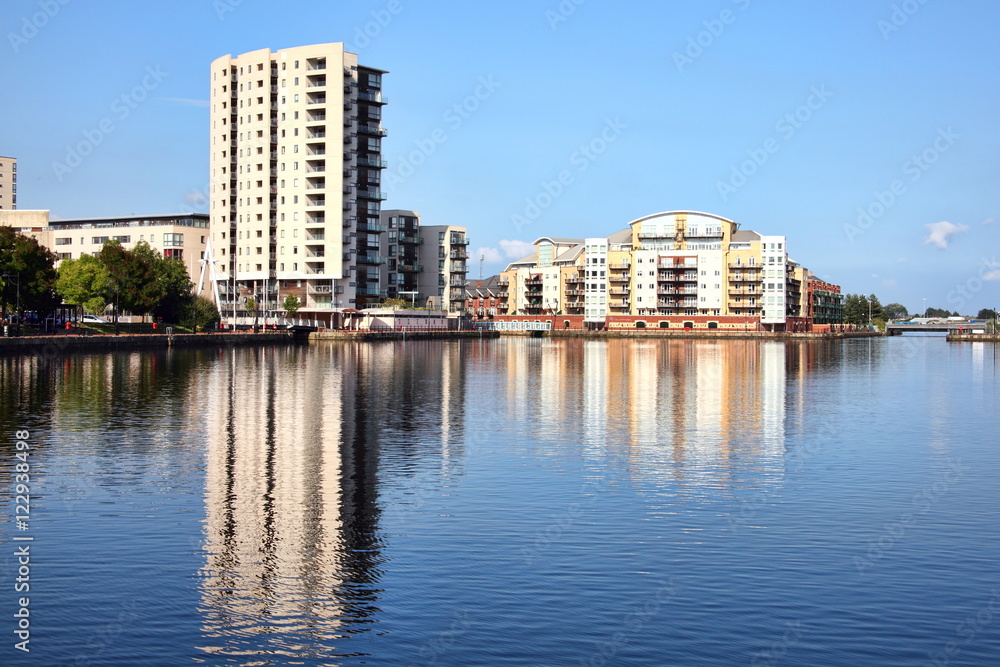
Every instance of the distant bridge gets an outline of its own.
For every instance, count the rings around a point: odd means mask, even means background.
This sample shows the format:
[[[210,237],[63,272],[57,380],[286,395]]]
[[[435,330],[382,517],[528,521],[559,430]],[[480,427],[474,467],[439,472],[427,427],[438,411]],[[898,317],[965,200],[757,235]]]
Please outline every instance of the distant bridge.
[[[940,320],[940,321],[920,323],[902,322],[891,322],[887,324],[887,333],[890,335],[899,335],[905,332],[938,332],[951,333],[966,329],[986,329],[987,323],[983,321],[962,321]]]

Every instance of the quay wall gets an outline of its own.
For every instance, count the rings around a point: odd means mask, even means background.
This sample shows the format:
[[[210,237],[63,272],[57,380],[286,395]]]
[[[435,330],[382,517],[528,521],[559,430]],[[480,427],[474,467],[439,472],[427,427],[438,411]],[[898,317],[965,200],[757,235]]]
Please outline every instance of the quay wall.
[[[296,338],[285,332],[237,332],[233,333],[165,334],[124,334],[116,336],[112,334],[82,335],[65,334],[0,338],[0,353],[13,354],[41,354],[47,357],[53,357],[63,353],[78,352],[104,352],[165,349],[169,348],[222,347],[250,345],[283,345],[293,343]]]

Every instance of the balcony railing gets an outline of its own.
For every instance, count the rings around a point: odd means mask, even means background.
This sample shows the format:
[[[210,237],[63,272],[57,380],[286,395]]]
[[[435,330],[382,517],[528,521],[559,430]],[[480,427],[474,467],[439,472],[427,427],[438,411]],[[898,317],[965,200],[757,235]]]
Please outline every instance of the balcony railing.
[[[358,129],[360,133],[376,136],[383,137],[387,136],[387,129],[379,127],[378,125],[366,124],[359,124]]]
[[[387,161],[378,159],[374,159],[365,157],[358,157],[357,162],[358,166],[364,166],[372,168],[386,168],[388,165]]]
[[[358,99],[361,100],[378,104],[388,104],[388,99],[382,96],[381,92],[375,92],[363,91],[358,93]]]

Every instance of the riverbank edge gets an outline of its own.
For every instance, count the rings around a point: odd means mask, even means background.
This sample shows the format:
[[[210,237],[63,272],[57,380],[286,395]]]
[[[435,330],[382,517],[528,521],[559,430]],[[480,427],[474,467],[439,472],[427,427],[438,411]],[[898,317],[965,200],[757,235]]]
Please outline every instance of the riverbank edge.
[[[375,341],[383,340],[472,339],[510,337],[610,339],[630,338],[637,339],[682,339],[689,340],[718,339],[733,340],[745,339],[762,340],[831,340],[849,338],[877,338],[886,335],[879,332],[840,332],[836,333],[788,332],[765,332],[669,331],[653,330],[590,331],[581,330],[559,331],[532,330],[520,331],[458,331],[412,332],[390,331],[380,332],[358,331],[318,331],[309,334],[309,341],[332,340],[352,340]]]
[[[390,340],[442,340],[499,338],[499,332],[493,331],[471,331],[467,330],[457,331],[426,331],[422,332],[341,330],[312,331],[308,335],[310,342],[314,341],[335,340],[375,341]]]
[[[996,343],[1000,342],[1000,334],[964,334],[950,333],[946,335],[947,342],[989,342]]]
[[[832,340],[851,338],[881,338],[886,334],[879,332],[768,332],[718,331],[705,330],[697,331],[668,331],[652,329],[650,330],[573,331],[548,331],[502,332],[503,335],[518,335],[522,336],[534,334],[552,338],[630,339],[649,339],[654,338],[696,340]]]
[[[111,352],[116,351],[206,347],[225,347],[255,345],[285,345],[295,342],[297,338],[287,332],[229,332],[189,334],[136,334],[58,335],[0,338],[0,353],[36,353],[45,356],[54,356],[66,352]]]
[[[50,357],[69,352],[103,352],[181,348],[225,347],[259,345],[285,345],[297,342],[340,340],[374,342],[378,341],[492,339],[515,337],[609,339],[745,340],[831,340],[853,338],[877,338],[885,335],[877,332],[812,333],[734,332],[699,331],[695,332],[650,330],[646,331],[577,331],[431,331],[425,332],[317,331],[302,335],[294,335],[285,331],[259,332],[227,332],[192,334],[55,335],[0,338],[0,353],[32,353]],[[951,340],[997,340],[994,336],[955,335]]]

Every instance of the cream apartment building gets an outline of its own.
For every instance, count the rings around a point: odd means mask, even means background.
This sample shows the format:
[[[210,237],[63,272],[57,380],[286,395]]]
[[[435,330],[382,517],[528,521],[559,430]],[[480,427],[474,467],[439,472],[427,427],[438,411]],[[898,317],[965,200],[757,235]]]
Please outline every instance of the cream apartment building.
[[[610,316],[740,317],[752,318],[768,330],[784,330],[786,323],[807,313],[803,283],[809,272],[789,258],[785,235],[763,235],[751,230],[742,230],[737,222],[713,214],[691,211],[671,211],[645,216],[629,223],[628,227],[605,237],[578,239],[542,237],[535,241],[536,252],[510,265],[501,275],[501,311],[510,315],[582,315],[587,323],[601,324]]]
[[[64,219],[50,220],[48,210],[28,210],[8,211],[0,211],[0,223],[35,238],[57,256],[57,265],[64,259],[79,259],[82,255],[97,255],[106,241],[116,240],[126,249],[132,249],[140,242],[144,242],[164,256],[182,261],[193,283],[199,279],[208,236],[209,219],[207,214],[189,213],[159,215]]]
[[[210,223],[212,258],[218,260],[223,310],[229,312],[231,294],[237,294],[237,306],[248,292],[276,305],[278,294],[301,293],[303,315],[321,321],[334,310],[359,308],[379,302],[388,295],[384,269],[388,259],[380,224],[381,174],[387,163],[382,159],[382,110],[387,100],[381,95],[384,70],[359,65],[357,55],[346,51],[340,42],[276,50],[265,49],[215,59],[210,70]]]

